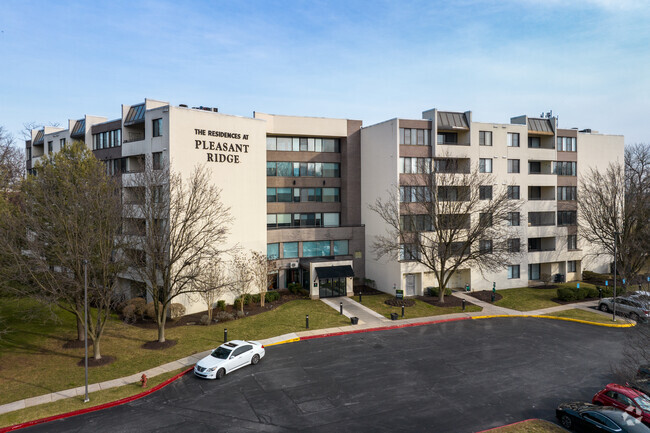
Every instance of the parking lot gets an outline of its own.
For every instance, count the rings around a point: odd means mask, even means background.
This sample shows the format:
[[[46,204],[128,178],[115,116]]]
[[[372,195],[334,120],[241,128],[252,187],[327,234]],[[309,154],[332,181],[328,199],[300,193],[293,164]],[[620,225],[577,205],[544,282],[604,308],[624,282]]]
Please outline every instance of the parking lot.
[[[524,318],[472,320],[393,330],[317,339],[270,347],[259,365],[238,370],[220,381],[201,380],[189,374],[158,392],[128,404],[34,427],[26,431],[116,431],[120,432],[237,431],[311,431],[316,432],[387,431],[471,432],[530,418],[554,419],[554,408],[560,402],[570,400],[589,400],[601,386],[611,381],[610,364],[619,360],[626,330],[600,327],[569,322]]]

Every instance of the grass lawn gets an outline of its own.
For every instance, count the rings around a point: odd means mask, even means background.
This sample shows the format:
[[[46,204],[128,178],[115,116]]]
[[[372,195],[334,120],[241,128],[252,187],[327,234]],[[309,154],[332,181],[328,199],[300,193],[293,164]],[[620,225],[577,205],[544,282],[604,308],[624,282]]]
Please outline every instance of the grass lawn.
[[[611,324],[618,324],[629,323],[626,319],[621,317],[617,317],[617,321],[615,323],[612,319],[611,314],[605,315],[599,314],[595,312],[586,311],[581,309],[571,309],[569,310],[564,310],[552,313],[544,314],[547,316],[560,317],[565,318],[569,318],[594,322],[600,323]]]
[[[489,432],[498,433],[565,433],[568,431],[548,421],[540,420],[530,420],[513,425],[489,430]]]
[[[524,287],[520,288],[507,289],[497,290],[498,293],[504,297],[500,300],[495,302],[494,304],[501,307],[522,311],[528,311],[557,306],[560,304],[550,300],[557,297],[557,289],[564,287],[576,287],[577,282],[556,284],[557,288],[548,289]],[[589,288],[595,286],[588,283],[581,283],[581,287]]]
[[[175,371],[162,374],[149,379],[147,388],[142,388],[139,382],[128,385],[88,394],[90,400],[87,404],[83,402],[83,396],[76,397],[59,400],[55,402],[43,404],[0,415],[0,427],[4,427],[16,424],[60,414],[95,406],[114,401],[140,393],[157,385],[186,369],[180,369]]]
[[[438,307],[419,300],[415,300],[415,306],[405,308],[405,318],[412,318],[432,316],[447,314],[458,313],[462,312],[462,307]],[[387,294],[378,294],[376,295],[365,295],[362,299],[362,304],[367,307],[390,319],[390,313],[397,313],[400,320],[401,318],[401,307],[395,307],[385,304],[384,301],[394,296]],[[468,304],[466,307],[466,312],[475,312],[483,310],[477,306]]]
[[[305,314],[310,315],[310,329],[326,328],[349,325],[349,320],[320,301],[296,300],[284,304],[271,311],[250,317],[209,326],[185,326],[166,329],[166,338],[179,341],[176,345],[163,351],[142,349],[142,344],[157,339],[157,329],[145,329],[125,324],[113,316],[100,343],[102,356],[112,356],[117,359],[107,366],[89,368],[89,383],[96,383],[130,375],[199,352],[211,349],[222,343],[224,327],[228,329],[228,339],[262,339],[305,329]],[[0,337],[0,404],[84,385],[84,369],[76,364],[83,358],[84,349],[66,349],[62,347],[63,343],[76,338],[76,327],[72,314],[59,310],[54,311],[58,320],[53,321],[47,308],[29,299],[0,298],[0,328],[6,328],[7,332]]]

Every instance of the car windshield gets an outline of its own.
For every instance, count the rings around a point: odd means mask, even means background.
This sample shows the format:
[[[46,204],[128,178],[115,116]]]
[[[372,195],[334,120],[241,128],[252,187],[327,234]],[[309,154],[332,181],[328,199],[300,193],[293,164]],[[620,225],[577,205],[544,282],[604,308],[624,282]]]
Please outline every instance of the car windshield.
[[[640,421],[634,417],[625,412],[613,412],[609,411],[606,416],[616,422],[620,426],[625,426],[628,432],[633,433],[640,433],[647,432],[647,427]]]
[[[219,359],[227,359],[231,352],[231,350],[221,347],[219,347],[213,351],[211,355],[212,356]]]
[[[650,400],[644,397],[640,396],[634,399],[634,400],[639,407],[644,411],[650,412]]]

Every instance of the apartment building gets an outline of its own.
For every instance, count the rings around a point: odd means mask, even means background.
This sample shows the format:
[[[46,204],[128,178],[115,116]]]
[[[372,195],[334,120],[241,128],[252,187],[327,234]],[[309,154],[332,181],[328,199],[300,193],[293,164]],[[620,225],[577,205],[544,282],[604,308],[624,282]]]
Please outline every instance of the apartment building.
[[[495,184],[483,186],[471,194],[486,194],[480,199],[490,199],[493,188],[507,188],[508,199],[520,201],[520,210],[510,216],[507,228],[522,250],[511,263],[504,263],[501,271],[484,273],[469,268],[459,269],[450,280],[450,287],[477,290],[491,289],[494,283],[499,289],[534,285],[549,275],[568,280],[578,279],[583,269],[606,272],[608,259],[594,257],[592,247],[581,240],[577,227],[577,191],[579,176],[591,169],[603,169],[612,161],[623,161],[623,136],[601,135],[590,130],[559,129],[555,117],[531,118],[524,116],[514,117],[506,124],[475,122],[471,112],[447,112],[434,109],[423,112],[423,120],[393,119],[363,128],[361,132],[362,184],[362,218],[366,231],[366,277],[377,281],[379,289],[389,291],[401,287],[406,295],[421,295],[426,287],[439,285],[433,273],[423,265],[406,257],[395,260],[377,258],[372,249],[373,242],[390,228],[375,211],[368,209],[377,197],[388,198],[391,191],[400,190],[398,209],[404,214],[410,213],[405,202],[418,201],[418,195],[409,193],[424,187],[417,175],[440,171],[467,173],[476,170],[489,176]]]
[[[187,177],[198,164],[207,164],[212,182],[221,188],[221,199],[230,209],[232,220],[227,248],[236,246],[244,250],[264,251],[277,269],[272,288],[282,288],[291,283],[299,283],[310,290],[312,298],[351,295],[354,277],[363,278],[364,241],[360,215],[360,121],[270,115],[256,112],[252,118],[227,115],[207,107],[173,106],[166,102],[147,99],[143,103],[121,106],[121,117],[111,120],[104,117],[91,116],[69,121],[67,129],[50,127],[32,131],[32,138],[26,142],[27,157],[26,168],[32,173],[40,160],[74,140],[82,140],[105,165],[109,174],[118,177],[122,185],[122,195],[125,206],[135,206],[136,174],[144,170],[147,163],[156,171],[167,164],[175,172]],[[129,296],[146,296],[146,288],[136,273],[121,277],[120,286]],[[131,235],[144,235],[147,226],[125,217],[124,232]],[[185,305],[188,313],[201,310],[204,306],[187,296],[177,300]]]

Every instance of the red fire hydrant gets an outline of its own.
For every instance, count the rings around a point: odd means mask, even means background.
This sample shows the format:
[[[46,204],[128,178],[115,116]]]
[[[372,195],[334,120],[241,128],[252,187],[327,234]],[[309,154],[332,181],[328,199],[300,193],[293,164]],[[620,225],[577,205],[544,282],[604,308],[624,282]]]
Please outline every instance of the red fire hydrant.
[[[147,386],[147,382],[148,378],[147,378],[146,374],[143,373],[140,380],[142,387],[146,387]]]

